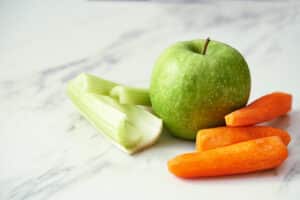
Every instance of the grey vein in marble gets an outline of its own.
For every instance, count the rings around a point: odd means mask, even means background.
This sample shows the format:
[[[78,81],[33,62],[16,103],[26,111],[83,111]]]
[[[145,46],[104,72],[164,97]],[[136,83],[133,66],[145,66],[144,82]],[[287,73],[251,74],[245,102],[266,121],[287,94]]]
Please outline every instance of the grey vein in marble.
[[[13,199],[20,199],[25,200],[33,198],[38,198],[43,199],[48,198],[54,193],[62,189],[79,180],[82,180],[99,173],[104,169],[112,165],[109,161],[103,160],[102,157],[107,151],[106,149],[105,151],[94,157],[85,162],[83,166],[63,166],[61,161],[57,163],[57,165],[45,171],[38,176],[32,177],[16,186],[11,191],[7,198],[8,200]]]

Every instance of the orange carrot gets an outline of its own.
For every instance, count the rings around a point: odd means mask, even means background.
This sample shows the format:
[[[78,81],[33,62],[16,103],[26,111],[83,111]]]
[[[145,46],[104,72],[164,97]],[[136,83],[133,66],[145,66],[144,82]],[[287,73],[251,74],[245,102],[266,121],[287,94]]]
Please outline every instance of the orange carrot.
[[[188,178],[205,177],[227,175],[246,173],[274,168],[278,166],[287,158],[288,154],[287,148],[278,136],[273,136],[269,137],[266,137],[239,143],[202,152],[196,152],[180,155],[172,159],[168,163],[168,167],[169,171],[177,176],[184,178]]]
[[[279,92],[276,92],[263,96],[245,107],[235,111],[225,116],[226,126],[244,126],[251,125],[271,120],[277,117],[285,114],[291,110],[292,98],[290,94]]]
[[[282,140],[285,145],[288,145],[290,141],[290,135],[285,131],[281,129],[274,128],[266,126],[253,126],[249,127],[220,127],[207,129],[203,129],[198,131],[196,141],[196,151],[203,151],[233,144],[254,139],[271,136],[279,136]]]

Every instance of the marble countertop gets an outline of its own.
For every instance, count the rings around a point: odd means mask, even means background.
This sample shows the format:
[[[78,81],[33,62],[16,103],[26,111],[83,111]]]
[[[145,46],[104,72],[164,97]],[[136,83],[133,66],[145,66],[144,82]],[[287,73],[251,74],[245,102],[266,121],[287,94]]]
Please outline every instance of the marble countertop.
[[[104,199],[230,199],[262,199],[266,200],[283,199],[298,199],[300,195],[300,64],[299,58],[300,46],[300,4],[295,1],[280,2],[228,1],[222,3],[205,1],[189,4],[138,2],[102,2],[70,0],[56,1],[7,1],[0,1],[0,83],[0,200],[31,200]],[[252,86],[251,99],[275,90],[290,92],[294,96],[293,111],[288,115],[271,122],[273,126],[283,128],[291,134],[292,140],[289,146],[289,158],[283,165],[274,170],[244,175],[194,180],[181,180],[167,172],[166,161],[177,154],[193,150],[194,143],[178,140],[164,133],[154,147],[133,156],[128,156],[113,146],[81,117],[65,95],[65,84],[69,79],[82,72],[90,72],[111,80],[136,86],[148,86],[151,71],[155,59],[164,48],[176,41],[207,37],[230,44],[240,50],[245,56],[250,67],[252,78]]]

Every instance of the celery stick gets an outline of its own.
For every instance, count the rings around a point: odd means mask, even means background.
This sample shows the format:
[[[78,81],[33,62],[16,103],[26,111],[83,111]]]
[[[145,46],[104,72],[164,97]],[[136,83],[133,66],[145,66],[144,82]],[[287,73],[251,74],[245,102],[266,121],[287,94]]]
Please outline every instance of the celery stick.
[[[126,116],[125,114],[110,106],[108,106],[102,101],[97,101],[96,97],[89,95],[91,94],[80,91],[80,85],[76,85],[76,82],[70,81],[67,88],[67,93],[73,103],[78,109],[81,114],[96,127],[101,127],[101,130],[107,133],[113,140],[118,140],[118,131],[124,127]],[[103,113],[104,114],[99,117],[99,113]]]
[[[72,81],[74,81],[76,85],[80,86],[78,89],[85,92],[95,93],[105,95],[109,95],[110,92],[113,87],[117,86],[117,84],[113,82],[100,78],[90,74],[83,73],[79,75]]]
[[[110,92],[110,96],[116,99],[122,104],[129,104],[140,105],[151,106],[150,100],[149,93],[147,89],[137,88],[130,87],[119,85],[114,87],[113,87]]]
[[[137,88],[130,87],[122,85],[103,79],[90,74],[82,73],[73,80],[76,84],[80,86],[80,91],[85,92],[99,94],[103,95],[110,96],[117,100],[119,103],[124,104],[140,105],[151,106],[150,100],[149,93],[147,89]]]
[[[154,143],[160,135],[162,128],[162,120],[158,118],[140,106],[125,104],[121,104],[114,99],[108,96],[87,92],[83,88],[86,86],[79,81],[77,78],[69,82],[67,88],[67,93],[71,100],[78,109],[81,114],[98,130],[111,139],[115,145],[116,145],[124,151],[131,154],[148,146]],[[92,88],[94,87],[88,86]]]

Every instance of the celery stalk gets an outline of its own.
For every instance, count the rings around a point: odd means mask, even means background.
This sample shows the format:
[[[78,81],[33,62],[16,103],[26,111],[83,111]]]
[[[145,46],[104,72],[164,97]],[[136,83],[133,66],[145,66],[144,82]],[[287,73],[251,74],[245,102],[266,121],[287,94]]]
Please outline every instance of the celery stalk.
[[[105,95],[109,95],[112,88],[118,85],[118,84],[95,76],[90,74],[83,73],[79,75],[73,80],[77,86],[78,84],[80,90],[85,92],[101,94]]]
[[[148,90],[140,88],[135,88],[119,85],[114,87],[113,87],[110,92],[110,96],[116,99],[122,104],[133,104],[149,106],[151,105],[150,100],[149,94]]]
[[[103,79],[90,74],[82,73],[73,80],[76,84],[80,86],[80,90],[84,92],[99,94],[103,95],[110,96],[117,100],[119,103],[124,104],[140,105],[151,106],[150,100],[149,93],[147,89],[137,88],[130,87],[122,85]]]
[[[116,100],[109,96],[105,96],[102,94],[107,94],[108,88],[113,85],[109,83],[102,87],[100,85],[98,80],[96,80],[97,86],[82,84],[82,79],[85,84],[87,79],[92,80],[81,75],[80,79],[76,78],[68,83],[67,89],[67,93],[73,103],[79,111],[95,128],[113,141],[113,143],[127,153],[131,154],[148,146],[154,143],[160,135],[162,128],[162,120],[153,115],[144,108],[140,106],[125,104],[121,104]],[[107,91],[99,95],[99,91]],[[98,93],[93,93],[94,91],[98,91]],[[89,87],[88,92],[85,90]],[[106,82],[101,83],[106,84]]]

